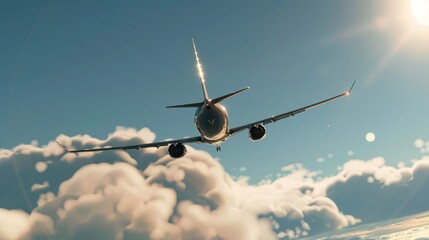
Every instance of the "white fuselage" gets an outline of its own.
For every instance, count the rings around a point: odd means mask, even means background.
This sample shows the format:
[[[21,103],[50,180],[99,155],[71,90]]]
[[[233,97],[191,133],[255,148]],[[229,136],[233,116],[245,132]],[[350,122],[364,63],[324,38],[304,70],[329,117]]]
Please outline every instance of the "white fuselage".
[[[214,145],[219,145],[229,137],[228,130],[228,115],[227,111],[225,107],[219,103],[213,104],[209,103],[203,105],[197,109],[194,120],[196,128],[200,133],[202,138],[204,142],[210,143]]]

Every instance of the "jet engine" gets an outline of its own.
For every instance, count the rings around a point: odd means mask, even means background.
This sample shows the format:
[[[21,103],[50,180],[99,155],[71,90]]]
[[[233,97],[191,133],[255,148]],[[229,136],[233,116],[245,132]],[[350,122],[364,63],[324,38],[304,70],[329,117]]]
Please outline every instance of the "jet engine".
[[[175,143],[177,144],[171,144],[168,148],[168,152],[170,156],[170,157],[174,158],[178,158],[182,157],[186,154],[187,150],[185,146],[184,145],[180,143]]]
[[[253,141],[258,141],[264,139],[266,135],[266,128],[261,124],[260,124],[252,126],[249,130],[249,138]]]

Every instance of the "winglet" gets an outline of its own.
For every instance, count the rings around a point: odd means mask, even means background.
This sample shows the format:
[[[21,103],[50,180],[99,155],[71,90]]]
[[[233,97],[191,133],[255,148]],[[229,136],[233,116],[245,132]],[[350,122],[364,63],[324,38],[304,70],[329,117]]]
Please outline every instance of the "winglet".
[[[356,82],[356,80],[354,80],[354,81],[350,88],[346,93],[346,95],[349,95],[351,92]]]
[[[58,145],[63,148],[66,152],[70,153],[70,150],[66,149],[68,148],[66,147],[62,144],[60,143],[56,140],[55,140]]]

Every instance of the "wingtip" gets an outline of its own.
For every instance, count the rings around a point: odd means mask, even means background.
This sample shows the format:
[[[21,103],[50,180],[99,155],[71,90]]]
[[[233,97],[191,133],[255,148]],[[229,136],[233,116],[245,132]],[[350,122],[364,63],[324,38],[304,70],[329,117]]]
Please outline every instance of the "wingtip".
[[[351,94],[349,93],[351,93],[354,86],[356,82],[356,81],[355,79],[350,88],[346,93],[347,96]]]
[[[238,91],[241,91],[239,92],[249,90],[251,88],[248,86],[244,88]]]

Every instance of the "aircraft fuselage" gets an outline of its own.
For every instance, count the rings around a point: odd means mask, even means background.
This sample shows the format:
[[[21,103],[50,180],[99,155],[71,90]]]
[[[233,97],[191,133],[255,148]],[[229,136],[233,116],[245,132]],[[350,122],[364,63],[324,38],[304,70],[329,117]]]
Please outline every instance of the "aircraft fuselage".
[[[228,115],[227,111],[225,107],[219,103],[207,103],[198,108],[195,114],[194,121],[196,127],[205,141],[218,146],[221,142],[225,141],[228,136]]]

